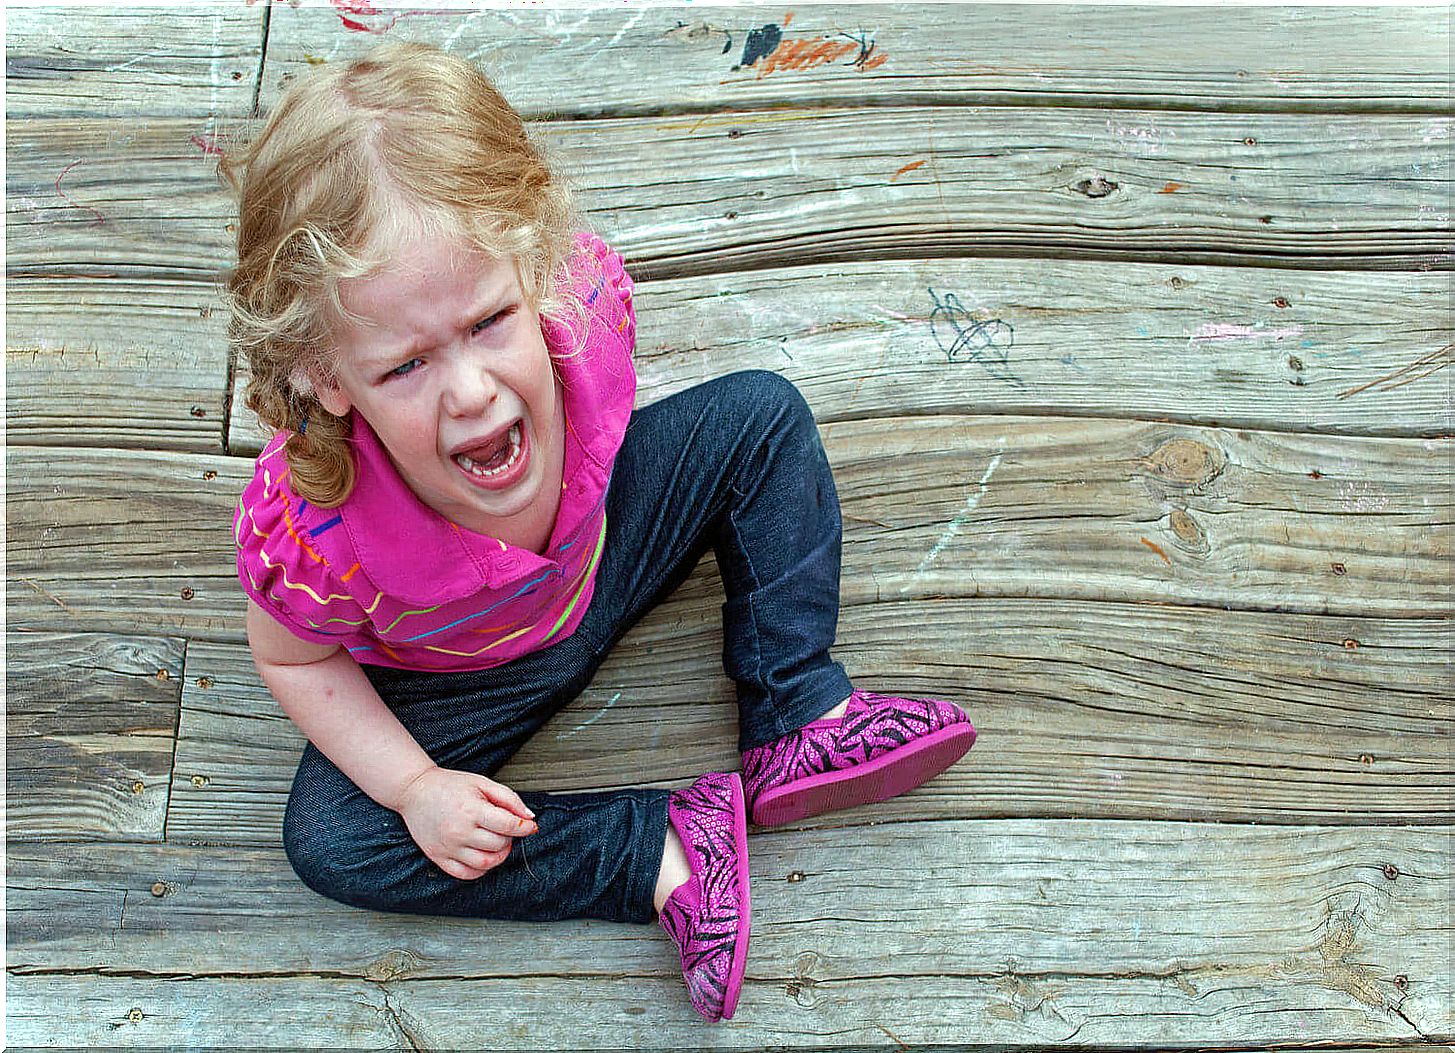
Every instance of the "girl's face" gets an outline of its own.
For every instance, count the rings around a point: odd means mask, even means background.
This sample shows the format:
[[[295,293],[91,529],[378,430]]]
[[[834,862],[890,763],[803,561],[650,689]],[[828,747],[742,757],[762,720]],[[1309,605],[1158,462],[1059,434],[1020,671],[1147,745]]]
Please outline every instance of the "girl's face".
[[[342,282],[339,299],[355,320],[338,320],[334,327],[338,353],[335,379],[311,378],[321,405],[336,416],[355,408],[378,435],[398,472],[421,501],[461,527],[536,549],[546,542],[559,505],[564,428],[560,392],[536,312],[525,302],[513,264],[486,256],[458,240],[419,233],[397,248],[389,265],[377,275]]]

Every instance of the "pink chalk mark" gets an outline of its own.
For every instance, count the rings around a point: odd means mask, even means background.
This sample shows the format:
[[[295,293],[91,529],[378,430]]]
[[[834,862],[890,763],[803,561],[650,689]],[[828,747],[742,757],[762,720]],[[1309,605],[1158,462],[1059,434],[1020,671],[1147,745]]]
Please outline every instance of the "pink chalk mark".
[[[96,225],[105,224],[105,218],[103,214],[93,207],[77,202],[63,191],[60,186],[61,181],[73,168],[82,163],[81,159],[68,164],[56,179],[55,188],[58,195],[75,207],[91,212],[96,218]]]
[[[221,146],[216,135],[212,133],[207,133],[203,135],[194,134],[188,139],[206,154],[222,155],[226,152]]]
[[[434,15],[444,15],[456,13],[448,9],[402,11],[390,17],[389,21],[381,26],[371,26],[348,17],[345,13],[363,15],[377,15],[386,13],[361,0],[332,0],[344,27],[355,32],[364,32],[382,35],[390,31],[400,19],[413,16]]]
[[[1301,326],[1294,326],[1277,329],[1266,329],[1222,323],[1209,323],[1203,325],[1190,339],[1195,340],[1220,340],[1270,337],[1276,339],[1299,336],[1304,332]]]

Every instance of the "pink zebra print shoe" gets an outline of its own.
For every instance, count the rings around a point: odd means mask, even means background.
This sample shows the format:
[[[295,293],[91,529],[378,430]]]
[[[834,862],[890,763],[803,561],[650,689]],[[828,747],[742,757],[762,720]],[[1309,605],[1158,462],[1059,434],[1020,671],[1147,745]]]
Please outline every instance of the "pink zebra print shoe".
[[[966,714],[952,703],[927,699],[909,699],[854,690],[842,718],[817,720],[775,742],[743,753],[743,779],[754,823],[767,826],[780,825],[826,812],[889,799],[924,783],[960,759],[972,747],[977,733]]]
[[[687,788],[669,795],[668,816],[686,851],[692,876],[670,895],[660,911],[659,923],[679,947],[683,973],[694,1009],[709,1022],[730,1019],[735,1011],[745,970],[751,922],[746,826],[746,798],[739,774],[708,773]]]

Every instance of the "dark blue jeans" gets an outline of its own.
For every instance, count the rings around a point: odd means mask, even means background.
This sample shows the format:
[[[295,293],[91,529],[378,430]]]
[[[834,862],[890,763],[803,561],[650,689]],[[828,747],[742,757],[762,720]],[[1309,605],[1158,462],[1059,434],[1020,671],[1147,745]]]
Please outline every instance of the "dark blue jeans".
[[[422,747],[440,765],[492,777],[534,732],[585,688],[608,652],[634,623],[682,582],[709,548],[714,549],[727,596],[724,608],[724,667],[738,689],[740,748],[760,746],[801,727],[846,698],[852,688],[842,667],[828,657],[837,624],[841,523],[832,476],[811,412],[796,387],[772,372],[744,372],[714,380],[634,412],[607,491],[607,537],[589,610],[574,634],[559,644],[478,673],[423,673],[364,665],[369,680]],[[538,833],[516,841],[506,861],[475,881],[453,879],[424,857],[397,813],[372,801],[310,743],[296,774],[282,832],[291,864],[310,888],[348,904],[384,911],[524,920],[588,917],[617,921],[650,922],[666,832],[666,790],[641,789],[585,794],[521,794],[538,819]]]

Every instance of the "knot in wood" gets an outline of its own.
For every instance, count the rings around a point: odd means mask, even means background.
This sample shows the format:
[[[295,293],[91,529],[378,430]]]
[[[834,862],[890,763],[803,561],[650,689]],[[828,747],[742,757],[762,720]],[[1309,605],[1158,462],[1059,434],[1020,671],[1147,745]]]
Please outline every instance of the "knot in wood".
[[[151,887],[151,894],[155,897],[159,898],[163,897],[168,893],[169,889],[168,885],[162,881],[157,881]]]
[[[787,881],[790,883],[800,883],[804,881],[806,876],[803,871],[795,871],[787,874]]]
[[[1387,880],[1394,881],[1400,876],[1400,872],[1397,866],[1392,863],[1385,863],[1382,868],[1382,873]]]
[[[1205,551],[1208,547],[1205,535],[1201,528],[1193,517],[1184,508],[1171,510],[1169,517],[1170,525],[1176,537],[1189,548],[1200,551]]]
[[[1356,650],[1359,646],[1359,642],[1353,638],[1345,638],[1342,642],[1342,646],[1347,650]]]
[[[367,967],[364,974],[366,979],[383,982],[403,978],[417,971],[422,963],[422,959],[411,951],[405,950],[391,950]]]
[[[1092,199],[1105,197],[1119,189],[1119,184],[1109,180],[1098,174],[1090,179],[1084,179],[1072,185],[1072,189]]]
[[[1147,468],[1156,477],[1181,486],[1196,487],[1206,485],[1222,473],[1225,464],[1221,452],[1192,439],[1176,438],[1163,443],[1146,461]]]
[[[210,778],[204,775],[193,775],[190,779],[191,784],[196,788],[205,788],[210,782]]]

